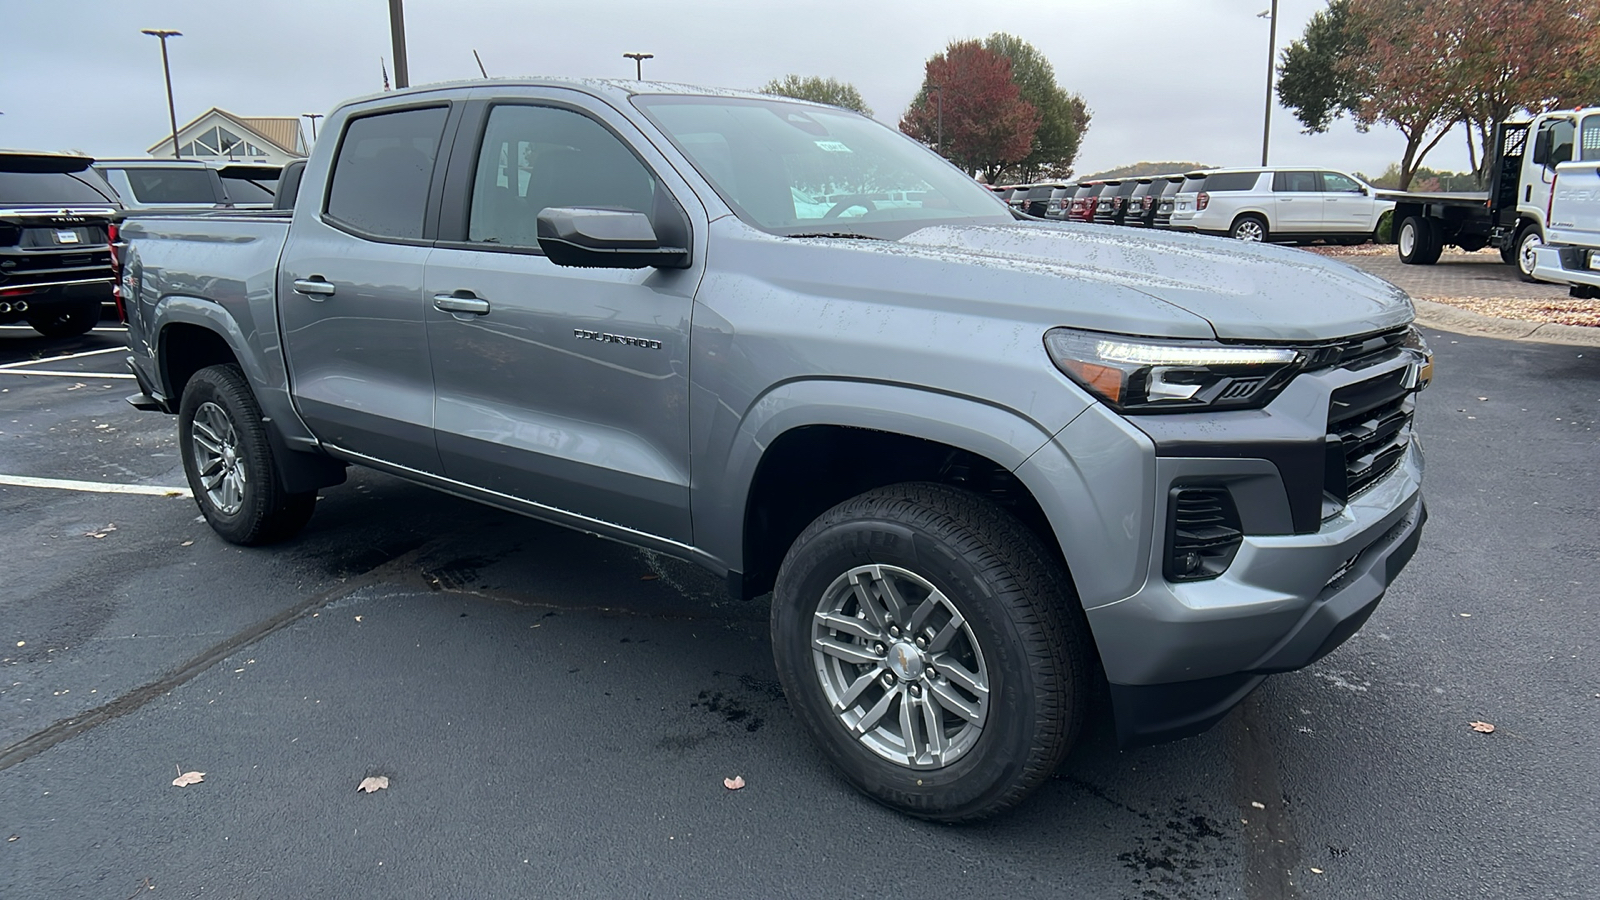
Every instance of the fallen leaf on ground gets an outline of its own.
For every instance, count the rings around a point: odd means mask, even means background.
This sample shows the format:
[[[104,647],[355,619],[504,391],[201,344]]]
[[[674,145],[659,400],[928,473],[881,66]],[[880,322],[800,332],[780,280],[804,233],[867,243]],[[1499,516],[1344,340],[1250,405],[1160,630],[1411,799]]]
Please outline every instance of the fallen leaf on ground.
[[[363,620],[363,616],[359,615],[353,617],[356,622],[360,622]]]
[[[389,779],[385,776],[370,776],[363,779],[358,786],[358,791],[369,793],[389,788]]]
[[[742,776],[737,775],[731,778],[725,778],[723,783],[728,790],[737,790],[741,789],[745,786],[745,782]]]
[[[1258,801],[1252,801],[1251,805],[1255,808],[1260,809],[1265,809],[1265,805]]]
[[[13,834],[7,838],[7,842],[14,842],[19,840],[20,836]]]
[[[1484,733],[1492,733],[1497,729],[1494,725],[1486,722],[1478,721],[1470,722],[1470,726],[1475,732]]]
[[[179,545],[185,547],[193,545],[194,541],[192,540],[187,540],[183,542]]]
[[[660,576],[654,573],[652,573],[641,576],[640,580],[648,581],[658,579]]]
[[[174,786],[183,787],[202,782],[204,777],[205,773],[197,771],[190,771],[192,772],[181,773],[178,778],[174,779],[172,783]]]
[[[1310,870],[1312,873],[1319,874],[1323,874],[1323,870],[1315,867],[1311,867]]]

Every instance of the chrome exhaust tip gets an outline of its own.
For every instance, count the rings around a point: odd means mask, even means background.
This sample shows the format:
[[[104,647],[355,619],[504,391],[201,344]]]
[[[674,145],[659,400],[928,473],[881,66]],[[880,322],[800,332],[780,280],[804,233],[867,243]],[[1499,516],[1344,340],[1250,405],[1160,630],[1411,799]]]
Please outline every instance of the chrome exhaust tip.
[[[17,313],[23,313],[27,311],[29,307],[26,301],[19,300],[10,304],[10,311]]]

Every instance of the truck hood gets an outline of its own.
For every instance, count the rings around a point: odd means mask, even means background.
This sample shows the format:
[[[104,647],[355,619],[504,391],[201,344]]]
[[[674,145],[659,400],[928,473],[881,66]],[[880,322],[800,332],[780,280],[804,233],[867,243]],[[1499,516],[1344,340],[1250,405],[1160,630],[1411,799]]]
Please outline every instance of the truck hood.
[[[902,247],[986,267],[1020,265],[1067,279],[1103,283],[1129,289],[1204,319],[1222,340],[1319,341],[1390,329],[1413,321],[1414,309],[1409,297],[1399,287],[1351,266],[1312,253],[1284,247],[1252,244],[1212,237],[1076,224],[1021,223],[1002,225],[936,226],[919,230],[895,242]]]

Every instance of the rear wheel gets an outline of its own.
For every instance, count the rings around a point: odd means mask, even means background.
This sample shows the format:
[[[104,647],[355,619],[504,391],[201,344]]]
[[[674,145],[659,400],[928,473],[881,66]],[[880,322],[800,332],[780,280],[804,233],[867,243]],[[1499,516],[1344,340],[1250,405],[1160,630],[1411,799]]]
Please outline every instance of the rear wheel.
[[[1537,224],[1529,223],[1519,234],[1516,242],[1515,261],[1520,279],[1529,282],[1537,282],[1533,272],[1536,265],[1536,250],[1543,245],[1542,232]]]
[[[1434,224],[1429,218],[1422,216],[1409,216],[1402,222],[1396,240],[1399,257],[1403,263],[1413,265],[1431,265],[1436,263],[1442,251],[1442,244]]]
[[[316,492],[288,493],[280,484],[261,412],[240,369],[232,365],[217,365],[200,370],[185,384],[179,414],[179,443],[187,479],[201,512],[214,530],[229,543],[259,545],[286,539],[302,528],[314,511]]]
[[[1237,240],[1248,242],[1262,242],[1268,239],[1268,229],[1266,221],[1261,217],[1252,215],[1242,216],[1235,221],[1230,230],[1230,236]]]
[[[101,303],[97,300],[63,304],[52,304],[42,308],[30,309],[26,315],[26,320],[31,327],[45,337],[54,338],[73,337],[87,333],[99,322],[101,314]]]
[[[792,707],[845,778],[874,800],[914,816],[943,821],[982,819],[1015,805],[1041,784],[1063,760],[1087,712],[1091,657],[1083,614],[1067,578],[1033,535],[993,502],[943,485],[903,484],[869,492],[836,506],[814,521],[793,544],[780,570],[773,598],[772,629],[776,667]]]

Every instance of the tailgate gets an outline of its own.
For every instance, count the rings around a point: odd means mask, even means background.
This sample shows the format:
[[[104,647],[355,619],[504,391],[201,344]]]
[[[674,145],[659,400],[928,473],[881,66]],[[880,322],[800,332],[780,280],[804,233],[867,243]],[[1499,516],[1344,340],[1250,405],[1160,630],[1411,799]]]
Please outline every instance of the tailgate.
[[[108,231],[114,211],[109,209],[42,208],[0,209],[0,291],[19,291],[67,285],[109,282],[113,276]]]

